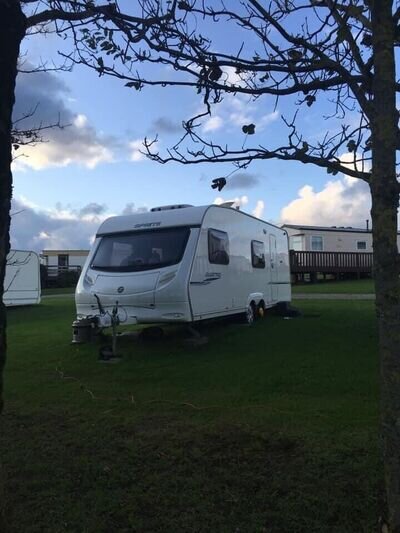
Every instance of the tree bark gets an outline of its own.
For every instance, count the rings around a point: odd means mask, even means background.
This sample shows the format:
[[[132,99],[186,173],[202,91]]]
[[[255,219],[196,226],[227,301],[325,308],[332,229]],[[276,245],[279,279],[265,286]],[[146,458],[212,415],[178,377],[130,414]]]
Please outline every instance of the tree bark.
[[[377,314],[378,318],[381,379],[381,408],[382,440],[389,528],[392,533],[400,533],[400,344],[400,269],[399,252],[397,246],[397,214],[399,202],[399,185],[396,175],[396,141],[398,117],[396,108],[394,42],[394,28],[392,14],[392,0],[375,0],[372,5],[371,16],[373,39],[374,67],[373,94],[373,115],[371,121],[372,145],[372,173],[371,184],[374,261]]]
[[[19,54],[20,44],[25,34],[25,17],[22,12],[19,0],[0,0],[0,414],[3,406],[3,372],[6,356],[6,316],[5,307],[2,301],[3,295],[6,259],[9,249],[10,210],[12,193],[11,152],[11,136],[12,114],[14,102],[15,83],[17,74],[17,63]],[[2,521],[4,498],[0,500],[0,530],[4,532],[4,525]],[[2,481],[0,477],[0,495],[2,492]]]
[[[25,17],[21,10],[20,2],[16,0],[0,0],[0,413],[3,405],[2,392],[2,371],[4,367],[6,351],[6,320],[5,307],[2,301],[4,285],[6,258],[9,251],[9,241],[10,213],[12,193],[12,180],[11,163],[12,159],[11,144],[12,112],[15,100],[15,85],[17,73],[17,63],[19,54],[20,44],[25,34]]]

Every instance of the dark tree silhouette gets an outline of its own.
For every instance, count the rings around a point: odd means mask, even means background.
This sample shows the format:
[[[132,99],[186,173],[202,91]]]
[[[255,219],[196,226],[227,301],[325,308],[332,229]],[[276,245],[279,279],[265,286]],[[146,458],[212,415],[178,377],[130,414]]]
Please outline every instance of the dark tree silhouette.
[[[398,112],[396,108],[396,91],[400,91],[400,83],[396,80],[394,52],[400,41],[400,11],[391,0],[287,0],[224,2],[217,0],[140,0],[133,2],[128,13],[122,13],[116,3],[88,1],[0,0],[0,102],[0,287],[3,285],[5,257],[8,250],[9,211],[11,192],[11,116],[19,45],[26,32],[58,31],[71,36],[71,53],[62,52],[65,60],[92,68],[101,76],[108,75],[121,79],[128,88],[139,91],[148,86],[193,88],[204,103],[204,111],[184,122],[182,137],[164,154],[157,150],[157,139],[144,139],[144,150],[150,158],[161,163],[172,161],[188,164],[229,162],[244,169],[253,161],[275,159],[316,165],[333,175],[340,172],[365,181],[371,190],[376,299],[381,367],[381,400],[383,448],[390,531],[400,533],[400,265],[397,247],[397,214],[400,188],[396,173],[396,152],[399,146]],[[202,136],[200,124],[228,94],[239,94],[263,101],[285,99],[296,107],[293,118],[284,119],[288,129],[287,141],[278,146],[267,144],[257,135],[257,124],[243,124],[243,134],[247,136],[246,146],[222,145]],[[322,101],[331,104],[330,126],[336,128],[317,141],[305,138],[299,127],[301,113]],[[235,42],[220,43],[214,24],[234,27]],[[0,324],[1,345],[0,362],[5,358],[5,313],[1,307]],[[352,153],[352,164],[343,163],[343,152]],[[160,75],[160,66],[171,67],[163,79]],[[151,71],[154,77],[142,74]]]

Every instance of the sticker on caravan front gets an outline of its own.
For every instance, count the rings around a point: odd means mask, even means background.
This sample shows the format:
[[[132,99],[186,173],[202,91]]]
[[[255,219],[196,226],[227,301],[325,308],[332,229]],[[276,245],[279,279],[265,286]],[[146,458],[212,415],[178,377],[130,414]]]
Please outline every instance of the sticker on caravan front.
[[[148,228],[157,227],[161,225],[161,222],[152,222],[154,223],[149,223],[135,224],[133,227],[137,229],[140,228]]]

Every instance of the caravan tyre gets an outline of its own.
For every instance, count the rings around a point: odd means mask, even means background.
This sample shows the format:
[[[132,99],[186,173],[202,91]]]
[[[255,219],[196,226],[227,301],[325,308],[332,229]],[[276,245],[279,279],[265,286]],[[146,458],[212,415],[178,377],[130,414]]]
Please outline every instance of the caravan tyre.
[[[249,304],[245,313],[244,314],[244,322],[250,326],[254,324],[255,318],[256,313],[254,304],[252,303],[250,304]]]

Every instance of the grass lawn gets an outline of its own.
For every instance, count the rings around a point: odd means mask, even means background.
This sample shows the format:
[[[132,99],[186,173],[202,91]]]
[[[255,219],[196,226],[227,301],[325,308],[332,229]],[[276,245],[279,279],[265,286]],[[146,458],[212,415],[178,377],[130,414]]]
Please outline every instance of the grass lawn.
[[[58,287],[54,288],[45,288],[41,290],[42,297],[43,296],[51,295],[66,294],[70,294],[75,293],[75,287],[71,287],[63,288]]]
[[[346,293],[351,294],[373,294],[375,291],[373,279],[360,279],[362,280],[357,280],[335,281],[335,280],[323,282],[300,284],[292,285],[292,291],[295,293],[333,293],[342,294]]]
[[[186,348],[180,332],[172,332],[161,341],[119,339],[119,347],[124,359],[118,364],[98,364],[96,345],[70,346],[73,300],[61,299],[47,300],[38,307],[9,309],[9,358],[5,374],[5,411],[0,424],[0,453],[6,474],[6,502],[10,532],[105,532],[218,532],[263,533],[309,532],[375,532],[381,509],[381,469],[378,452],[378,369],[374,312],[372,302],[295,302],[305,314],[299,319],[287,320],[271,315],[251,328],[237,324],[219,324],[208,327],[209,345],[196,348]]]

